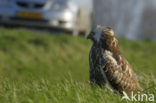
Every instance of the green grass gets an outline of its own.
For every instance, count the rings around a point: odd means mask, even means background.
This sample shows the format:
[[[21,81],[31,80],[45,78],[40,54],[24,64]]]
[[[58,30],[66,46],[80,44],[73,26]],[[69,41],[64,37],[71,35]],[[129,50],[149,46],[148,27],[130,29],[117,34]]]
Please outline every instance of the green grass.
[[[73,37],[69,35],[44,35],[47,33],[42,33],[32,32],[27,30],[21,29],[8,29],[0,28],[0,103],[88,103],[119,103],[121,99],[120,95],[105,91],[97,87],[91,88],[89,84],[89,69],[88,56],[91,45],[91,42],[87,40],[83,37]],[[151,41],[131,41],[120,39],[119,42],[121,51],[128,60],[134,69],[134,70],[139,76],[139,80],[143,88],[148,90],[144,92],[156,95],[156,77],[155,79],[156,71],[156,43]]]

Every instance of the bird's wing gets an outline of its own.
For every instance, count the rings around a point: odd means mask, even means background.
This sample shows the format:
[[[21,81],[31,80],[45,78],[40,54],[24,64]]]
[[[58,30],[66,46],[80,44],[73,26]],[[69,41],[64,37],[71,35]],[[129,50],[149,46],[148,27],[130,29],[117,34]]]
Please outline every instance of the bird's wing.
[[[125,64],[126,69],[124,69],[123,70],[122,65],[119,65],[116,60],[112,55],[110,52],[105,52],[105,53],[101,59],[105,59],[100,61],[105,61],[101,63],[102,70],[103,70],[109,82],[113,88],[120,91],[121,93],[124,89],[126,92],[135,91],[142,90],[138,82],[134,73],[131,68],[130,68],[128,64]]]

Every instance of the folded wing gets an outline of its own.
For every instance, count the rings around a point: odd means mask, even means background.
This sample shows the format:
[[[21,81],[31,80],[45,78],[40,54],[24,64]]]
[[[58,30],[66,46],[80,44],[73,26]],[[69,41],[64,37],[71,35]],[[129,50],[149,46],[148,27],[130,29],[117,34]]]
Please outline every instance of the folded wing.
[[[123,57],[123,61],[122,64],[119,64],[116,60],[112,55],[110,52],[106,51],[103,55],[102,59],[105,59],[106,62],[103,62],[101,65],[102,69],[104,72],[110,85],[115,89],[119,91],[121,94],[124,91],[128,93],[129,94],[132,92],[130,91],[134,91],[134,92],[139,90],[140,91],[142,90],[133,71],[126,60]]]

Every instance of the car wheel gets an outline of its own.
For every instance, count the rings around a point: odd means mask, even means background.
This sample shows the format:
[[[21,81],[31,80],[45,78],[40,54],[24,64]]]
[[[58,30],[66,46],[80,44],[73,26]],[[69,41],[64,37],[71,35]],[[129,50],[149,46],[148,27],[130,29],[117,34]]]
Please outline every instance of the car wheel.
[[[91,30],[93,17],[91,13],[90,18],[88,23],[88,27],[85,32],[86,33],[84,33],[86,37],[87,37]]]
[[[87,37],[90,32],[91,28],[90,26],[84,33],[85,37]]]
[[[75,25],[73,32],[72,31],[73,36],[78,36],[79,35],[79,31],[80,21],[80,12],[78,12],[75,22],[75,23],[74,27]]]

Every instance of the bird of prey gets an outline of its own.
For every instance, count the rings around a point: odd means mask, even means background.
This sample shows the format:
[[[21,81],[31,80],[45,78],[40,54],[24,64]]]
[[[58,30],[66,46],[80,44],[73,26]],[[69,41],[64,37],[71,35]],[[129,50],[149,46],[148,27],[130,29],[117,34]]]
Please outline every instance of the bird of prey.
[[[93,44],[91,48],[89,56],[90,74],[90,80],[91,84],[95,84],[94,83],[100,86],[101,87],[105,87],[105,85],[109,85],[112,89],[119,91],[119,93],[121,93],[125,92],[128,94],[130,94],[133,90],[133,92],[142,91],[142,89],[137,79],[135,74],[127,60],[124,58],[120,52],[118,45],[118,41],[115,37],[114,31],[109,27],[106,27],[98,25],[96,28],[91,31],[87,38],[92,40]]]

